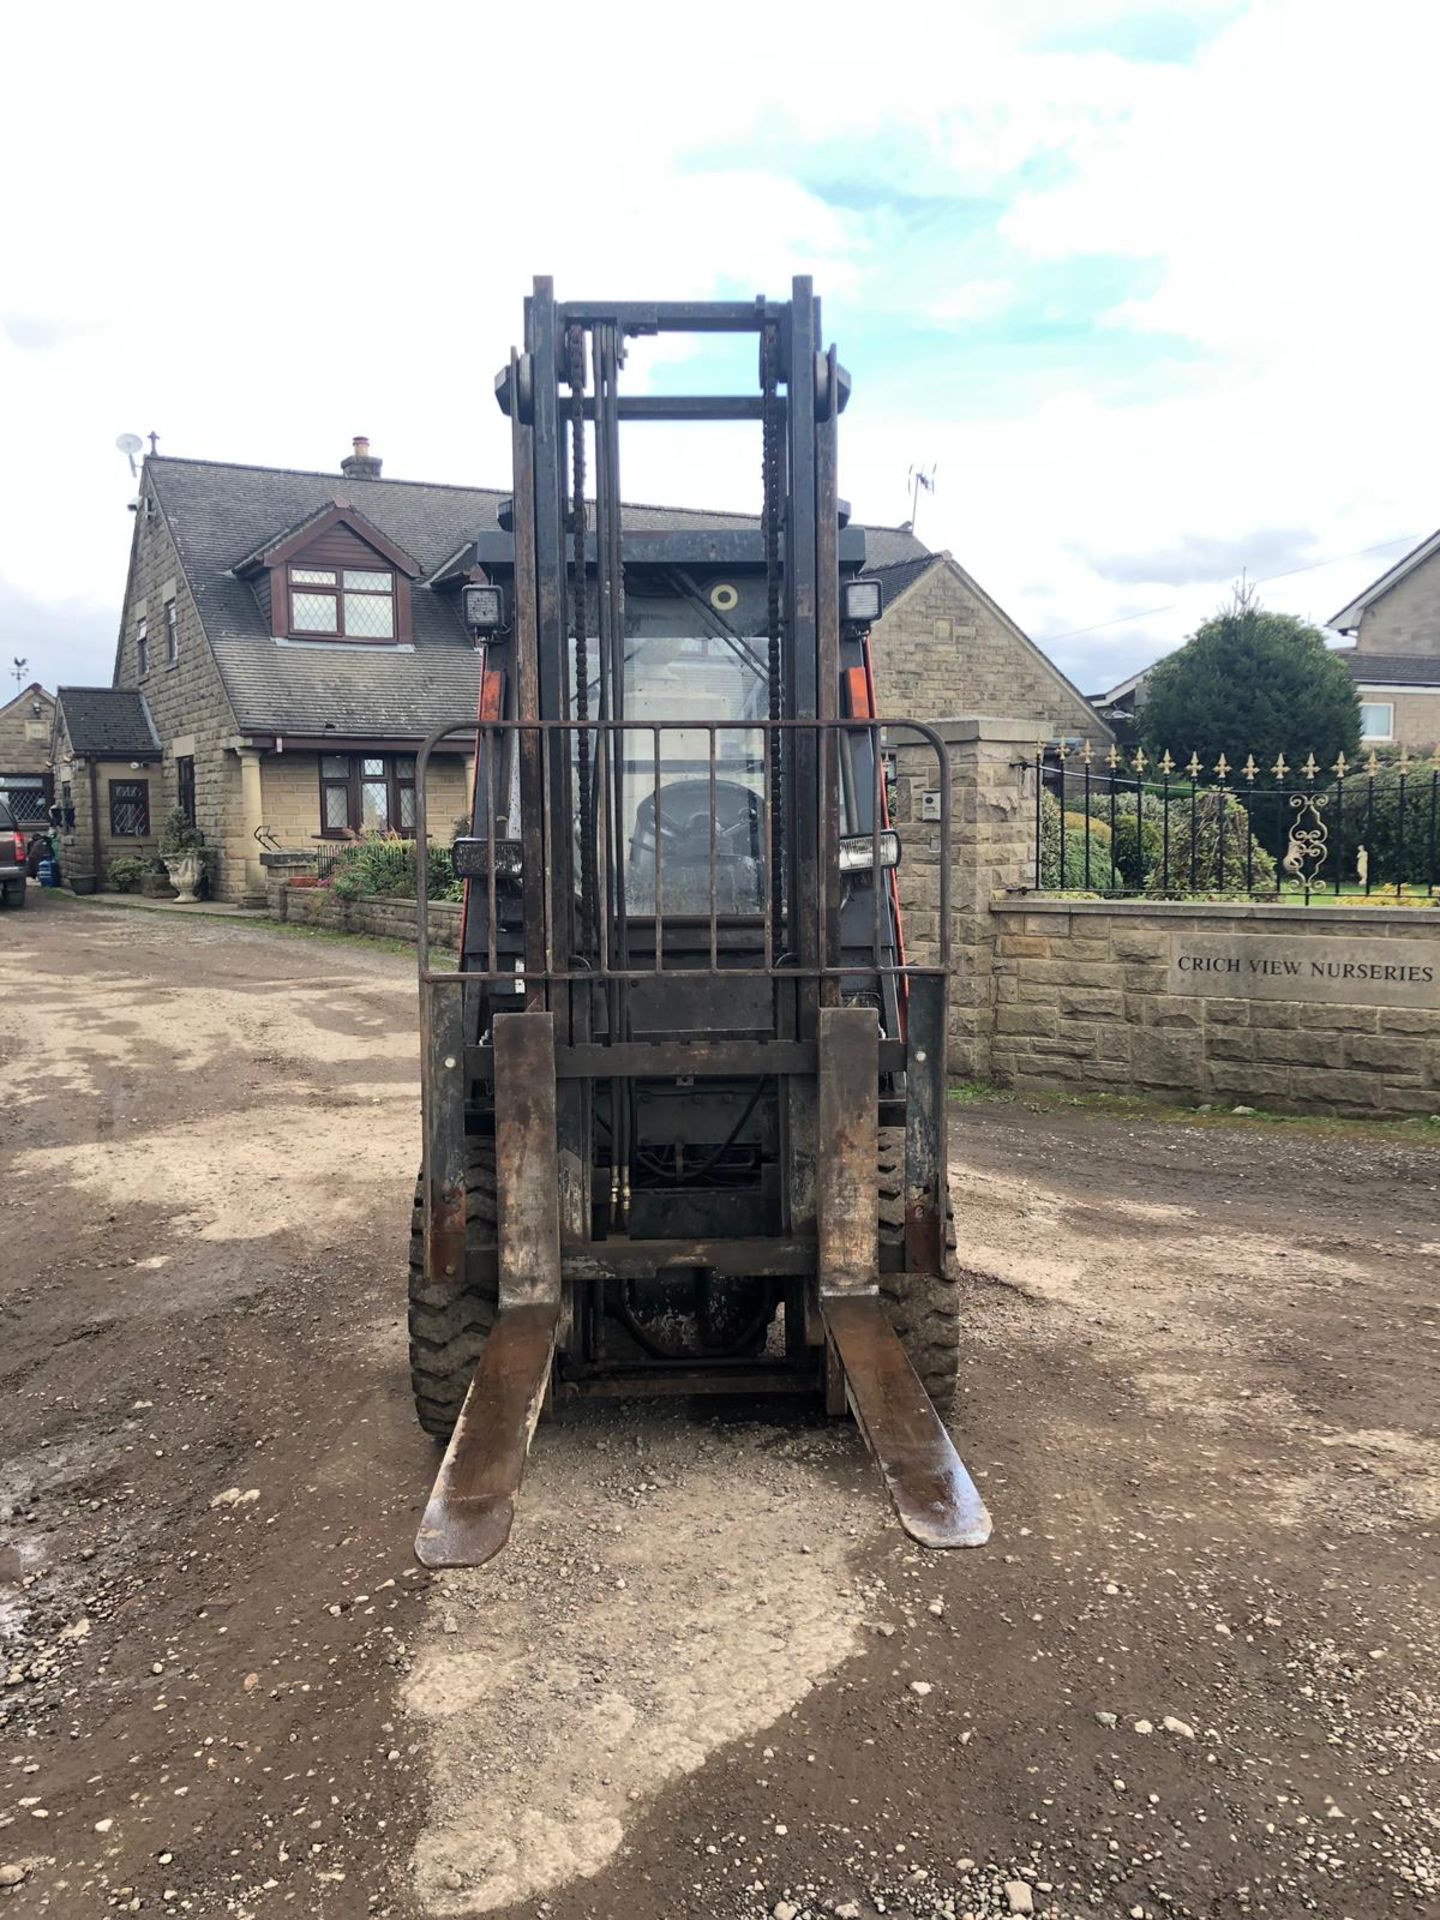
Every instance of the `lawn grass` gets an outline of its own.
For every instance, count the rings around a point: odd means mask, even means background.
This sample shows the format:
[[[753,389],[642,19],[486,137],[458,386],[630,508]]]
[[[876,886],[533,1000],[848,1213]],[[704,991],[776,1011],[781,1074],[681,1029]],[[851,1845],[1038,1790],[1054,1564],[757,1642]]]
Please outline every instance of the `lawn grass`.
[[[414,942],[391,936],[381,936],[273,919],[265,915],[245,919],[243,925],[259,927],[267,932],[294,939],[324,941],[349,947],[359,946],[374,951],[382,951],[408,957],[414,963],[418,951]],[[453,951],[432,946],[430,952],[430,967],[437,970],[456,970],[459,961]]]
[[[1137,1094],[1016,1091],[982,1082],[958,1082],[952,1084],[948,1095],[952,1105],[1011,1104],[1041,1111],[1080,1110],[1118,1119],[1140,1119],[1154,1124],[1237,1129],[1273,1129],[1376,1136],[1440,1148],[1440,1113],[1399,1118],[1282,1113],[1238,1103],[1242,1110],[1231,1104],[1188,1104]]]

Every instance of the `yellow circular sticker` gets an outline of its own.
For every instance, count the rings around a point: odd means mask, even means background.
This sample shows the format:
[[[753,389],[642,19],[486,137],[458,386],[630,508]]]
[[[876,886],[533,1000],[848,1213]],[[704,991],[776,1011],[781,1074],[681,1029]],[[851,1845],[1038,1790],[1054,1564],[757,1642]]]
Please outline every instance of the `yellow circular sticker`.
[[[728,612],[734,609],[738,603],[738,591],[733,585],[722,583],[713,587],[710,593],[710,600],[712,607],[721,612]]]

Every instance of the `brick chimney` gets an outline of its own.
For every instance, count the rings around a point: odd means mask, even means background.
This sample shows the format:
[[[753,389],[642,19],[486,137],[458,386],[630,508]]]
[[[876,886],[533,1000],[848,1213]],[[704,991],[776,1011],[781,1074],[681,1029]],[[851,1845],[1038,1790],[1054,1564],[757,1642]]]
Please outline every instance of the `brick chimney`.
[[[368,437],[356,436],[353,441],[353,452],[341,461],[341,471],[349,480],[377,480],[381,477],[382,461],[371,455]]]

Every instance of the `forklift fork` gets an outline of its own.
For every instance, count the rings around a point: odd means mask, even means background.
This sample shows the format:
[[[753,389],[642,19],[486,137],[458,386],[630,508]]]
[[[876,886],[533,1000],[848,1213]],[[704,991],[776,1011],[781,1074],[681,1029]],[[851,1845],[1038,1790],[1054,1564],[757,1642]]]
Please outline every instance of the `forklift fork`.
[[[902,1527],[919,1544],[940,1549],[983,1545],[991,1533],[991,1518],[889,1319],[878,1286],[879,1258],[877,1147],[878,1022],[873,1008],[840,1007],[819,1009],[819,1135],[824,1147],[817,1160],[817,1210],[820,1312],[827,1338],[827,1366],[840,1375],[844,1396],[879,1467]]]
[[[559,1203],[556,1157],[556,1083],[553,1014],[527,1011],[498,1017],[494,1025],[499,1310],[446,1451],[415,1541],[418,1560],[431,1568],[481,1565],[506,1546],[531,1439],[550,1383],[561,1310]]]

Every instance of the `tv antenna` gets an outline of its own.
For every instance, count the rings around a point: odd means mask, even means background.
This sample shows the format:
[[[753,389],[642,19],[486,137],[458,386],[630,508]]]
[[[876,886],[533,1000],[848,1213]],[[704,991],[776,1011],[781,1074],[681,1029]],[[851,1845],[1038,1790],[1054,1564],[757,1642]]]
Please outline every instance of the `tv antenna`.
[[[913,533],[918,513],[918,499],[921,490],[934,494],[936,466],[933,462],[928,470],[918,465],[912,465],[909,470],[908,481],[911,497],[911,514],[909,522],[909,530]]]
[[[115,442],[116,447],[128,458],[132,477],[139,476],[135,456],[142,451],[143,443],[140,436],[129,432],[119,435]]]

